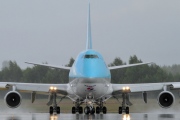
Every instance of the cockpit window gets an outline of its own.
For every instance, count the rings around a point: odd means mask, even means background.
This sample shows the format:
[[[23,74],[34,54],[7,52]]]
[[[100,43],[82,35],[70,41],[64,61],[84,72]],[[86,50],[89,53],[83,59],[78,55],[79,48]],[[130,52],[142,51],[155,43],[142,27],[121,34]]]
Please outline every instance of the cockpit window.
[[[98,58],[98,56],[97,55],[87,54],[89,55],[84,55],[84,58]]]

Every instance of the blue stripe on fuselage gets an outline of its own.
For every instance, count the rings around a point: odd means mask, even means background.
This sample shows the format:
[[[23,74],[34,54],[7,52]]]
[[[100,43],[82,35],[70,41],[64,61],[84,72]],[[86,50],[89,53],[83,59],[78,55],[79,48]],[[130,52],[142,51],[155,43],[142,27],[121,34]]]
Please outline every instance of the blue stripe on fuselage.
[[[87,50],[80,53],[76,59],[69,74],[70,79],[73,78],[106,78],[110,79],[111,77],[110,72],[101,55],[101,54],[95,51],[90,49],[91,50]],[[86,55],[96,55],[99,57],[97,58],[87,58],[83,57]]]

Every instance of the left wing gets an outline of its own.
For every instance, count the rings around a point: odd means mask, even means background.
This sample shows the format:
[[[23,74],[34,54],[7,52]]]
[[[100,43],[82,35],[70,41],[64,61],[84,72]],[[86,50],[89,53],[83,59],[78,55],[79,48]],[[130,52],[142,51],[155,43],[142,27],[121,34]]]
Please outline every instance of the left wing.
[[[164,85],[163,84],[155,83],[154,84],[152,83],[148,84],[112,84],[113,91],[112,95],[117,95],[121,94],[126,91],[128,91],[130,93],[136,92],[151,91],[162,90]]]
[[[151,83],[135,84],[112,84],[112,90],[113,88],[112,97],[113,95],[116,99],[118,97],[115,97],[120,95],[125,96],[123,95],[128,96],[122,99],[127,99],[127,104],[132,105],[132,104],[129,100],[129,94],[131,94],[140,92],[144,93],[142,94],[143,96],[144,102],[147,103],[147,92],[152,91],[156,91],[160,90],[163,92],[160,92],[157,98],[159,105],[163,108],[169,108],[174,103],[175,99],[173,93],[169,90],[180,89],[180,82],[169,82],[165,83]]]
[[[168,87],[172,90],[173,89],[180,89],[180,82],[169,82],[165,83],[150,83],[134,84],[112,84],[113,91],[112,95],[116,95],[121,94],[125,91],[126,91],[126,87],[129,93],[140,92],[156,91],[159,90],[167,90],[167,86]]]
[[[111,70],[123,68],[136,66],[148,64],[153,64],[153,62],[148,62],[144,63],[140,63],[134,64],[124,65],[116,66],[108,67],[110,71]]]

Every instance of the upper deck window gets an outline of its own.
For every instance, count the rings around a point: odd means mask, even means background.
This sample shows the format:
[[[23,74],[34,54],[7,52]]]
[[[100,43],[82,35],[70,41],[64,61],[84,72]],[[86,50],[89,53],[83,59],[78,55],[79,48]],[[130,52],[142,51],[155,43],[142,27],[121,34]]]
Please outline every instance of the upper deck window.
[[[97,57],[99,56],[90,54],[88,55],[84,55],[84,58],[99,58]]]

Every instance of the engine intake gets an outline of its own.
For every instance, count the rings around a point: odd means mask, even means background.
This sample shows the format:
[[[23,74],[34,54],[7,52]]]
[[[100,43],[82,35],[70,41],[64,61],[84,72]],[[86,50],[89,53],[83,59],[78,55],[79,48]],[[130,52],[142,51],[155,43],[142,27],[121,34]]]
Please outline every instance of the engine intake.
[[[20,106],[22,98],[20,94],[16,91],[12,91],[8,92],[5,96],[4,99],[8,107],[12,108],[16,108]]]
[[[167,108],[171,107],[175,100],[175,98],[173,94],[171,92],[167,91],[164,91],[159,94],[157,100],[158,98],[158,101],[159,105],[163,108]]]

